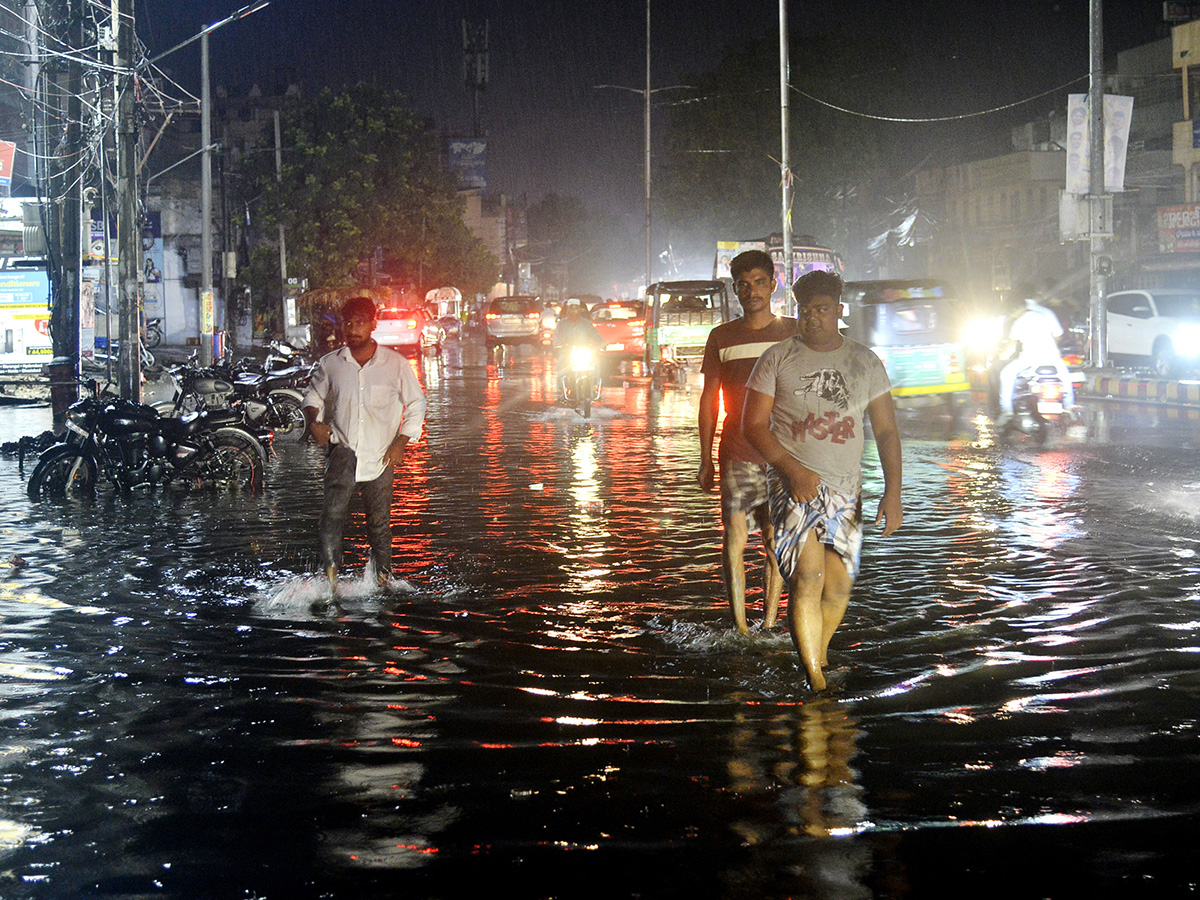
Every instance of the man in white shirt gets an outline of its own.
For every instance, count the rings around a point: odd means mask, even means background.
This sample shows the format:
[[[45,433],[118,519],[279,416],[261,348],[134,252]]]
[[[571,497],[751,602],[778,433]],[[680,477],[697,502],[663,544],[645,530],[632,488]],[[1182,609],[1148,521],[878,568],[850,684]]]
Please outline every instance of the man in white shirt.
[[[372,337],[378,319],[375,304],[369,297],[355,297],[343,304],[342,317],[345,346],[320,358],[303,404],[310,431],[317,444],[329,447],[324,474],[324,504],[320,521],[322,557],[332,590],[336,587],[336,575],[341,562],[343,532],[353,494],[361,487],[371,553],[379,585],[386,585],[391,575],[392,549],[390,518],[395,466],[401,465],[408,443],[421,437],[426,405],[424,395],[410,364],[401,354],[378,345]]]
[[[1026,368],[1041,366],[1054,366],[1064,386],[1064,404],[1069,410],[1074,407],[1073,385],[1070,371],[1063,362],[1056,340],[1064,333],[1056,314],[1033,298],[1030,289],[1021,290],[1024,309],[1012,323],[1008,339],[1019,347],[1018,354],[1000,371],[998,400],[1001,413],[996,422],[997,427],[1006,424],[1013,415],[1013,390],[1018,374]]]

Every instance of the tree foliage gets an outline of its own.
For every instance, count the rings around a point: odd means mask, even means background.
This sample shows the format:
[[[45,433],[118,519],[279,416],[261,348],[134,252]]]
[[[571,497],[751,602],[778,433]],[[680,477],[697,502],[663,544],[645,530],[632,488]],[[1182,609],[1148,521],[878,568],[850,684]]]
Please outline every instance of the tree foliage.
[[[419,290],[450,283],[469,293],[488,290],[496,280],[500,265],[462,221],[463,206],[452,175],[442,168],[433,130],[408,109],[403,95],[362,83],[339,94],[327,89],[318,96],[289,105],[281,112],[282,173],[276,180],[272,135],[250,159],[251,197],[257,197],[259,239],[271,242],[280,223],[285,229],[289,276],[307,278],[311,288],[347,284],[360,263],[382,253],[385,269]],[[260,247],[255,270],[267,285],[274,248]]]

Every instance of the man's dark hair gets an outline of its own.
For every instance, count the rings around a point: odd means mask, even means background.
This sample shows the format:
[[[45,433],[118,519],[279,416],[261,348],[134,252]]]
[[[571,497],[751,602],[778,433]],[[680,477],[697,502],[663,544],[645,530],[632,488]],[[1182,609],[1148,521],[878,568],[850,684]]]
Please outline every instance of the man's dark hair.
[[[365,296],[358,296],[347,299],[343,304],[341,310],[341,317],[343,322],[356,315],[363,315],[368,316],[372,319],[376,319],[378,315],[377,308],[373,300]]]
[[[793,294],[798,304],[802,305],[813,298],[820,296],[827,296],[836,302],[840,300],[844,285],[843,280],[835,273],[823,270],[815,270],[805,274],[796,280],[792,288]]]
[[[763,269],[770,273],[774,273],[774,263],[769,254],[762,250],[752,249],[741,253],[734,257],[730,264],[730,270],[731,278],[735,281],[739,280],[741,276],[755,269]]]

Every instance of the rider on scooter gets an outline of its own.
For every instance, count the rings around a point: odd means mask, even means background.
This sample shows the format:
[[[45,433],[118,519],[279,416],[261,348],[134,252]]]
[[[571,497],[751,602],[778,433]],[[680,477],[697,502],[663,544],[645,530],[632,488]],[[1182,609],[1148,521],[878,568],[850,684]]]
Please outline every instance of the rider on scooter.
[[[1063,328],[1056,314],[1038,302],[1031,287],[1025,286],[1017,292],[1016,317],[1011,323],[1008,336],[1009,341],[1017,347],[1017,352],[999,373],[999,394],[998,399],[1000,414],[996,421],[998,428],[1006,425],[1013,415],[1013,389],[1019,373],[1029,367],[1053,366],[1062,382],[1064,390],[1063,402],[1066,409],[1074,409],[1073,385],[1070,372],[1063,362],[1056,340],[1063,334]]]

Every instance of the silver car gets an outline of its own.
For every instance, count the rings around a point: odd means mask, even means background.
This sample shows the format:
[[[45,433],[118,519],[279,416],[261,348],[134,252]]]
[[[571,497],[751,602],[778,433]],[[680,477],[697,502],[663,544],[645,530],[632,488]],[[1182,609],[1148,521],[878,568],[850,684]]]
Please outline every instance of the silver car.
[[[542,327],[542,305],[536,297],[516,295],[507,297],[501,297],[491,301],[485,313],[486,343],[489,348],[499,345],[525,344],[536,344],[540,342]]]

